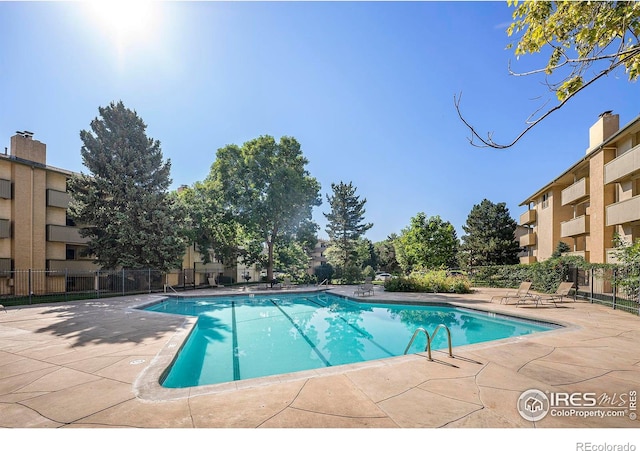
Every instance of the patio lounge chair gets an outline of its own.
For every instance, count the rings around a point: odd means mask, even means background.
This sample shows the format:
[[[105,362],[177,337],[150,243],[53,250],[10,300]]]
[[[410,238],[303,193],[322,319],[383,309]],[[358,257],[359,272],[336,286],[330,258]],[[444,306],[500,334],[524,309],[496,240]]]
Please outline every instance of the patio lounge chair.
[[[282,288],[292,288],[293,286],[291,282],[291,278],[289,277],[285,277],[283,282],[282,284]]]
[[[556,302],[563,302],[565,297],[569,297],[569,293],[573,288],[574,282],[561,282],[558,287],[555,293],[550,294],[538,295],[533,296],[529,299],[522,299],[518,301],[518,305],[527,303],[528,300],[536,304],[536,307],[541,303],[545,301],[549,301],[557,307]],[[574,302],[576,300],[571,300]]]
[[[354,295],[359,295],[363,296],[368,295],[373,295],[374,293],[374,288],[372,283],[370,282],[365,282],[364,284],[359,286],[354,292]]]
[[[509,292],[504,295],[493,296],[489,302],[494,302],[495,299],[499,299],[500,303],[508,303],[510,299],[514,299],[517,301],[528,298],[533,297],[533,295],[529,293],[530,287],[531,289],[532,282],[528,281],[523,281],[520,285],[517,292]]]

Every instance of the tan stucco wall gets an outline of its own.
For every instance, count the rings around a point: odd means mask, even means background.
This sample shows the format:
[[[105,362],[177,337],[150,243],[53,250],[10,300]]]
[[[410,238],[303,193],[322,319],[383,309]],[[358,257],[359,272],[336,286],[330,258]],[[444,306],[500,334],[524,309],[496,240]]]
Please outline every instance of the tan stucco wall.
[[[0,198],[0,219],[12,220],[12,200]],[[0,239],[0,258],[5,259],[11,258],[11,238]],[[11,164],[7,161],[0,161],[0,179],[7,180],[11,180]]]
[[[45,269],[46,207],[45,191],[46,181],[46,172],[42,169],[15,163],[12,167],[12,178],[14,185],[14,196],[11,215],[13,223],[12,253],[16,269]]]
[[[564,187],[553,187],[547,192],[550,194],[547,208],[542,208],[542,195],[536,200],[537,220],[534,230],[537,236],[537,244],[534,251],[537,261],[544,261],[550,257],[560,241],[563,241],[571,247],[573,247],[573,240],[569,238],[561,238],[561,222],[569,220],[573,217],[573,208],[570,206],[561,206],[561,192]]]
[[[611,248],[612,244],[614,228],[606,226],[606,206],[615,201],[615,185],[604,185],[604,165],[610,161],[615,157],[615,149],[606,148],[595,154],[590,160],[590,205],[588,209],[588,213],[590,217],[590,261],[593,263],[605,263],[607,260],[606,249]]]

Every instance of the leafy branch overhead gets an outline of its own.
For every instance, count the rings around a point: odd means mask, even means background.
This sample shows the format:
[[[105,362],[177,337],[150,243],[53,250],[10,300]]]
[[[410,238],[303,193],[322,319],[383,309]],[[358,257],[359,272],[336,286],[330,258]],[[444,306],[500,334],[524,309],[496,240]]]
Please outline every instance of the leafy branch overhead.
[[[513,48],[517,59],[523,55],[546,52],[549,56],[546,66],[527,72],[517,73],[508,68],[510,74],[514,76],[543,76],[545,85],[555,98],[555,105],[548,106],[551,98],[527,118],[525,129],[508,144],[500,144],[494,141],[492,132],[483,137],[461,112],[461,94],[454,97],[454,105],[460,119],[471,132],[470,143],[475,146],[505,149],[513,146],[530,130],[582,91],[600,79],[619,69],[624,70],[630,83],[636,80],[640,74],[640,3],[632,1],[607,1],[585,2],[568,1],[552,2],[527,0],[521,3],[514,0],[509,0],[508,4],[515,8],[512,23],[506,31],[509,36],[520,36],[519,40],[507,47]]]

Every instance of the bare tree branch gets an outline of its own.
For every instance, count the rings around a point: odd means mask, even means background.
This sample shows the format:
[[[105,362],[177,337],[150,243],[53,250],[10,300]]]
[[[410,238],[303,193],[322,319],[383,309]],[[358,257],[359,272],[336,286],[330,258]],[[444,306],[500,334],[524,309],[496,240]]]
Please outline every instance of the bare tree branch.
[[[640,54],[640,47],[634,46],[633,48],[621,53],[623,57],[613,61],[609,67],[601,71],[588,81],[574,91],[568,94],[560,103],[549,109],[540,117],[531,121],[528,121],[539,112],[544,106],[537,109],[534,113],[530,115],[527,121],[527,126],[514,140],[507,144],[498,144],[492,139],[493,132],[488,132],[486,138],[480,135],[476,129],[465,119],[460,108],[462,92],[458,96],[454,95],[454,105],[460,119],[471,132],[471,137],[467,139],[471,145],[481,148],[491,148],[503,150],[513,146],[527,133],[534,127],[547,117],[564,106],[572,98],[599,79],[607,75],[630,59]],[[607,59],[607,57],[601,56],[597,57],[583,59],[590,62],[597,60]],[[584,69],[578,70],[575,67],[571,74],[582,73]],[[555,85],[550,83],[546,84],[553,90],[552,86],[559,86],[560,84]],[[540,73],[543,69],[536,71],[530,73]],[[579,59],[575,62],[585,62]],[[610,59],[617,55],[610,55]],[[564,80],[570,79],[565,77]]]

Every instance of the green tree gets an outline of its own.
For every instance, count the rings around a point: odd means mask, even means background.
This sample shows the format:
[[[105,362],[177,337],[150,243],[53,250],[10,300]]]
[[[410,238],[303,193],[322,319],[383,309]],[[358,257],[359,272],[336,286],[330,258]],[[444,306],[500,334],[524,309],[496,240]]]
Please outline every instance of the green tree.
[[[552,252],[551,258],[556,258],[561,257],[563,253],[571,251],[569,245],[562,241],[560,241],[556,247],[553,253]]]
[[[401,268],[407,274],[417,270],[425,270],[456,266],[456,258],[459,245],[455,229],[451,223],[443,220],[438,216],[426,217],[425,213],[421,212],[411,218],[410,225],[402,230],[400,235],[395,241],[396,257]]]
[[[228,145],[217,150],[216,158],[206,182],[219,192],[223,210],[229,212],[242,227],[246,242],[265,246],[267,253],[264,263],[268,280],[273,280],[274,256],[274,248],[282,242],[286,244],[291,237],[296,236],[301,228],[308,229],[313,207],[321,204],[321,199],[319,195],[320,185],[305,168],[308,163],[301,150],[300,144],[292,137],[281,137],[279,142],[267,135],[246,142],[240,147],[236,145]]]
[[[356,266],[358,257],[358,241],[374,224],[364,222],[366,199],[362,199],[356,194],[357,188],[353,186],[351,182],[347,184],[342,182],[338,184],[332,183],[331,187],[333,192],[333,196],[325,195],[332,210],[328,213],[323,213],[328,222],[325,230],[329,237],[329,248],[327,252],[327,258],[332,258],[332,264],[341,268],[343,272],[351,266]]]
[[[159,141],[147,137],[145,124],[135,111],[127,109],[121,101],[99,109],[100,117],[91,121],[91,131],[80,131],[82,160],[89,173],[73,176],[68,184],[71,197],[69,212],[73,220],[82,226],[80,234],[89,239],[88,252],[96,256],[97,263],[105,268],[152,268],[167,270],[179,266],[185,251],[184,214],[175,196],[168,193],[170,168],[170,160],[164,161]]]
[[[481,203],[473,206],[467,218],[466,223],[462,227],[466,234],[461,239],[459,260],[463,266],[475,266],[506,265],[518,263],[519,243],[515,241],[515,232],[517,224],[511,217],[509,211],[504,202],[496,204],[484,198]]]
[[[518,76],[544,76],[544,83],[556,100],[552,107],[547,108],[546,103],[530,117],[524,130],[510,144],[499,144],[493,141],[491,132],[484,138],[464,119],[460,110],[460,98],[453,99],[461,119],[471,131],[471,143],[480,147],[505,148],[511,147],[536,125],[563,106],[577,94],[595,82],[619,69],[625,71],[629,81],[636,81],[640,72],[640,3],[633,1],[558,1],[554,2],[529,0],[521,1],[509,0],[508,4],[514,8],[513,22],[507,30],[509,36],[520,35],[519,41],[508,46],[514,48],[517,57],[529,54],[545,53],[548,60],[546,66],[522,73],[511,73]]]
[[[376,254],[376,259],[378,263],[377,268],[382,271],[385,271],[392,274],[395,273],[400,272],[401,269],[396,258],[396,254],[394,242],[398,237],[395,233],[391,233],[385,240],[375,243],[374,244],[374,250]]]
[[[187,213],[188,223],[187,235],[191,244],[195,244],[201,253],[204,263],[209,263],[213,256],[210,251],[220,260],[231,267],[239,260],[250,262],[258,261],[262,251],[262,246],[256,244],[250,239],[242,226],[233,216],[230,211],[224,209],[220,191],[209,181],[197,182],[191,187],[182,187],[178,192],[178,197]]]
[[[616,234],[614,237],[614,255],[618,261],[619,269],[618,277],[616,279],[616,284],[622,291],[626,295],[637,299],[640,289],[640,240],[636,239],[633,243],[628,241]]]

